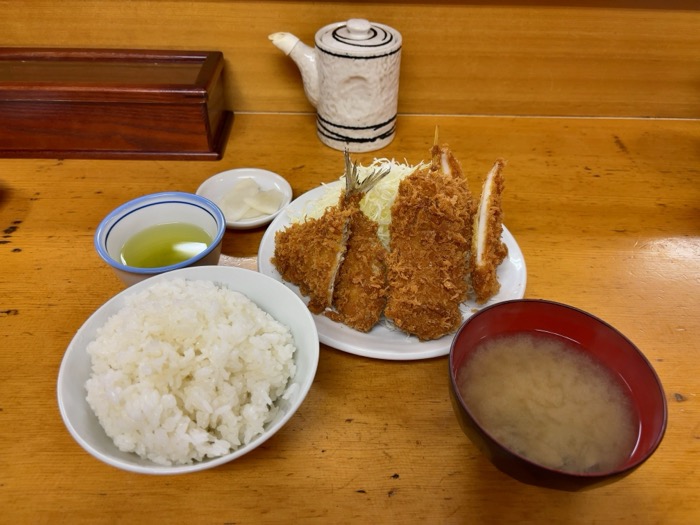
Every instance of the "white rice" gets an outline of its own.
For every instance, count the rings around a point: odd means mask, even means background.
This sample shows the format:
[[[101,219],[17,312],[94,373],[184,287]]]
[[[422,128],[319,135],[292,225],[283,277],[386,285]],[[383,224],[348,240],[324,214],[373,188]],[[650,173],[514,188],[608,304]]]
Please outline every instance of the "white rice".
[[[186,464],[229,453],[262,433],[265,425],[278,413],[274,402],[285,394],[288,382],[295,373],[293,338],[289,329],[277,321],[242,294],[207,281],[177,280],[159,282],[139,293],[127,298],[125,306],[107,321],[86,349],[92,360],[92,375],[86,383],[87,400],[105,431],[120,450],[134,453],[161,465]]]

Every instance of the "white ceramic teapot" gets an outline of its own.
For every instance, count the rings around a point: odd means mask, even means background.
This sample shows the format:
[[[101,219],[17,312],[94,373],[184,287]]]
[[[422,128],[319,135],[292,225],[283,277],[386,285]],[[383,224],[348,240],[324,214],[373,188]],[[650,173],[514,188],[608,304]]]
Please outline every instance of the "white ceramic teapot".
[[[399,76],[402,39],[399,32],[383,24],[373,23],[363,19],[351,19],[346,22],[333,23],[322,28],[315,35],[315,48],[308,47],[292,34],[282,32],[269,35],[271,42],[295,61],[301,73],[305,92],[309,101],[317,108],[317,132],[321,141],[332,148],[354,152],[372,151],[383,147],[392,141],[395,135],[398,99]]]

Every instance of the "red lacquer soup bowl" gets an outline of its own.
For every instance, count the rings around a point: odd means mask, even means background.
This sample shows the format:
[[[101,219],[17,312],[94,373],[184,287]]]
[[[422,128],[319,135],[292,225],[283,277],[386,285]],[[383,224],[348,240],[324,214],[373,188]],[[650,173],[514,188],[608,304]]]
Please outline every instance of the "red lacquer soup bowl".
[[[661,382],[647,359],[633,343],[609,324],[590,314],[571,306],[544,300],[523,299],[501,302],[483,309],[467,320],[456,334],[449,354],[450,391],[453,408],[464,432],[497,468],[515,478],[526,483],[565,490],[576,490],[613,481],[632,472],[652,455],[662,440],[667,422],[667,405]],[[562,339],[572,350],[584,353],[606,369],[626,394],[637,433],[636,442],[630,449],[629,455],[613,467],[586,472],[573,472],[540,464],[511,449],[495,438],[492,429],[486,429],[475,415],[475,406],[470,406],[459,387],[458,377],[461,369],[468,366],[475,352],[484,342],[515,334],[523,334]],[[517,374],[527,373],[524,369]]]

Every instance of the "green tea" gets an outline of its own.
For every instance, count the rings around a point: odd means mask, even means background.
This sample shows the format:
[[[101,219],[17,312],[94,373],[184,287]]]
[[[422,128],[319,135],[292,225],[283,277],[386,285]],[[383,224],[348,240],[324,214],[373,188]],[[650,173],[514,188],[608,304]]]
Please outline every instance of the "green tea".
[[[167,266],[179,263],[197,255],[206,249],[213,240],[204,230],[197,226],[185,223],[167,223],[149,227],[137,233],[127,240],[121,249],[121,262],[126,265],[144,268],[151,268]]]

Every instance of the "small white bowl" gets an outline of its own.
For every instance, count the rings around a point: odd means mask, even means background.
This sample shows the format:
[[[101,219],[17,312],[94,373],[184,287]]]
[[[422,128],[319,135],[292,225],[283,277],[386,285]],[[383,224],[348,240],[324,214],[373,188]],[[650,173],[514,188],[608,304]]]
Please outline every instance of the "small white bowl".
[[[202,266],[182,269],[159,275],[128,288],[112,298],[94,312],[77,332],[66,350],[59,371],[57,385],[57,396],[60,413],[69,432],[84,449],[96,458],[110,465],[128,471],[147,474],[179,474],[209,469],[231,461],[257,448],[283,427],[301,405],[310,389],[316,374],[319,357],[319,339],[313,318],[299,297],[277,280],[251,270],[221,266]],[[140,292],[158,282],[178,278],[212,281],[241,292],[276,319],[290,328],[296,345],[295,361],[296,372],[288,387],[289,399],[278,399],[279,412],[272,421],[265,425],[264,432],[245,445],[223,456],[187,465],[162,466],[131,453],[120,451],[107,435],[87,402],[85,384],[91,373],[91,359],[86,350],[88,343],[95,339],[97,329],[124,306],[126,297]]]
[[[129,286],[152,276],[184,267],[199,265],[217,265],[220,257],[222,240],[225,230],[225,220],[222,211],[210,200],[194,194],[179,192],[162,192],[137,198],[120,206],[108,214],[99,225],[94,236],[94,245],[101,258],[110,265],[121,280]],[[211,244],[203,251],[187,260],[167,266],[148,268],[129,266],[121,262],[121,250],[127,240],[134,235],[148,227],[171,222],[184,222],[200,227],[212,238]]]
[[[195,193],[211,200],[221,207],[222,200],[237,183],[244,179],[253,179],[263,191],[274,189],[282,193],[283,199],[279,209],[273,214],[235,221],[226,221],[227,227],[234,229],[250,229],[269,224],[292,200],[292,189],[289,183],[282,176],[267,170],[255,168],[238,168],[219,173],[204,181]]]

